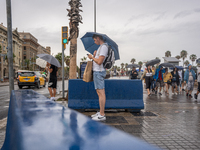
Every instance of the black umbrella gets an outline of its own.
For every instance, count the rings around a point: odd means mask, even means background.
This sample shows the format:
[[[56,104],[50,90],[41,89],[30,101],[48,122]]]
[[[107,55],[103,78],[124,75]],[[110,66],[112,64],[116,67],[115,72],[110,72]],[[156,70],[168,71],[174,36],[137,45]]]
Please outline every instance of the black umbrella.
[[[126,68],[139,68],[140,66],[136,64],[129,64],[129,66],[128,64]]]
[[[148,61],[146,64],[146,66],[150,66],[148,65],[152,66],[156,64],[160,63],[160,59],[155,59]]]
[[[172,64],[168,63],[164,63],[160,64],[160,66],[168,68],[169,66],[169,68],[173,68],[176,67]]]

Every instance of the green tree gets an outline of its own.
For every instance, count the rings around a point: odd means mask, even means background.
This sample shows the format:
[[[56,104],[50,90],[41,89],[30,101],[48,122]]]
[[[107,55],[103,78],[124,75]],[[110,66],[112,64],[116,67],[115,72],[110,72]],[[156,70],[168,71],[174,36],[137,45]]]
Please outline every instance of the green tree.
[[[184,63],[187,67],[190,63],[187,59]]]
[[[121,67],[123,70],[124,67],[124,63],[121,63]]]
[[[171,51],[166,51],[165,53],[165,57],[171,57]]]
[[[132,64],[134,64],[136,60],[135,58],[132,58],[131,61]]]
[[[13,63],[15,63],[15,57],[16,57],[14,53],[13,54]],[[7,55],[6,54],[5,59],[7,62],[8,63],[9,63]]]
[[[183,60],[183,68],[185,63],[184,64],[185,57],[186,59],[188,54],[186,50],[182,50],[180,54],[180,56]]]
[[[28,70],[30,69],[30,60],[29,59],[25,59],[24,61],[25,69]]]
[[[70,66],[70,56],[66,56],[65,58],[65,62],[67,66]]]
[[[81,58],[81,60],[82,62],[87,60],[87,57],[83,56],[85,57]]]
[[[139,61],[138,64],[141,68],[143,64],[143,62],[141,61]]]
[[[127,68],[128,64],[129,63],[125,63],[125,68]]]
[[[197,56],[195,54],[191,54],[193,55],[190,55],[190,60],[192,61],[192,65],[193,67],[193,63],[197,58]]]
[[[181,58],[178,54],[175,58],[180,59]]]

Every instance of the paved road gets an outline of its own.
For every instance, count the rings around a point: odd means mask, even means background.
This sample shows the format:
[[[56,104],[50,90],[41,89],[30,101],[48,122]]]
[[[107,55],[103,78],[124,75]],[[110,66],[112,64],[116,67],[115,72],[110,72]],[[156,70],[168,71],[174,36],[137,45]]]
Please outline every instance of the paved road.
[[[7,117],[7,113],[9,105],[9,100],[10,102],[9,97],[10,97],[9,94],[9,86],[0,86],[0,120],[6,117]],[[48,86],[44,87],[43,87],[39,89],[32,87],[30,88],[37,92],[46,96],[49,96],[49,93],[47,87]],[[62,89],[62,81],[58,81],[58,85],[61,92]],[[65,90],[69,89],[68,88],[68,82],[66,79],[65,84]],[[18,86],[16,84],[14,87],[15,90],[19,90]],[[23,87],[23,89],[21,90],[28,89],[28,87]]]
[[[145,108],[141,114],[133,114],[129,112],[107,111],[106,113],[107,119],[104,123],[112,126],[121,130],[137,137],[149,143],[157,146],[162,149],[171,150],[199,150],[200,148],[200,95],[197,103],[193,98],[191,99],[186,97],[184,92],[179,95],[172,95],[171,92],[169,96],[164,94],[164,92],[162,96],[157,95],[153,95],[150,97],[147,96],[147,92],[144,88],[144,98]],[[6,119],[0,121],[0,149],[4,140]],[[38,89],[33,89],[44,95],[49,92],[44,88]],[[4,92],[1,92],[0,97],[2,93],[6,98],[6,91],[8,96],[8,90],[4,89]],[[96,112],[91,112],[81,112],[88,116]],[[8,106],[9,101],[4,100],[3,104]],[[0,86],[0,92],[3,89]],[[194,92],[196,92],[196,86]],[[123,77],[120,79],[124,79]],[[0,100],[1,103],[1,97]]]

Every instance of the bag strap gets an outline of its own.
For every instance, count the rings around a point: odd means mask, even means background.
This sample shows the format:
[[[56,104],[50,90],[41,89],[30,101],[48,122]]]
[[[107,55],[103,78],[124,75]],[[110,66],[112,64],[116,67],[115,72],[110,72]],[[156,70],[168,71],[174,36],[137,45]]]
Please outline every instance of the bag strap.
[[[108,44],[107,43],[103,43],[100,47],[98,53],[98,57],[100,54],[100,52],[103,45],[106,45],[108,48]],[[100,64],[100,70],[102,73],[102,68]]]

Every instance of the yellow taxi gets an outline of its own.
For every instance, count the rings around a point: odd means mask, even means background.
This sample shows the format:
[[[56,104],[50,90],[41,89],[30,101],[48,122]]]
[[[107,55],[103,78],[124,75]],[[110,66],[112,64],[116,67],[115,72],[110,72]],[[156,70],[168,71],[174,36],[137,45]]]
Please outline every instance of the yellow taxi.
[[[20,75],[18,77],[18,86],[21,90],[23,86],[29,86],[27,87],[34,86],[39,89],[41,86],[45,87],[46,85],[46,81],[44,77],[43,78],[39,71],[23,71],[25,72],[20,72]]]

